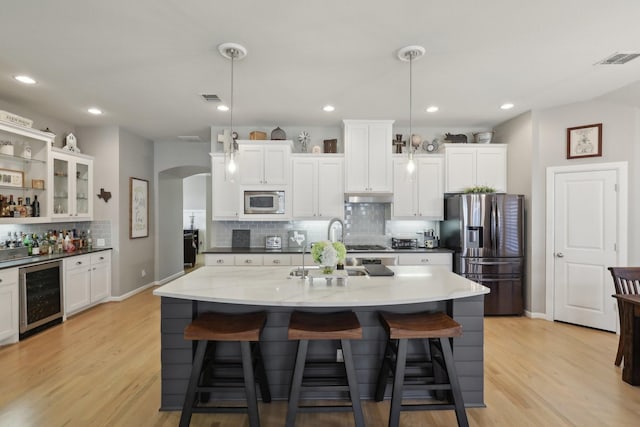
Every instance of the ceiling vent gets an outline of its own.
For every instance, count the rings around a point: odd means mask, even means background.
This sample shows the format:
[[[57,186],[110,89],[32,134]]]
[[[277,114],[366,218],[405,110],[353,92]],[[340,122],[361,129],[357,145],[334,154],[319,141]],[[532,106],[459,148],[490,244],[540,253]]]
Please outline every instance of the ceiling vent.
[[[201,142],[201,138],[198,136],[178,136],[178,139],[185,142]]]
[[[221,102],[221,100],[218,95],[214,94],[201,94],[202,98],[207,102]]]
[[[632,52],[616,52],[608,57],[596,63],[596,65],[620,65],[625,64],[634,59],[640,56],[640,53]]]

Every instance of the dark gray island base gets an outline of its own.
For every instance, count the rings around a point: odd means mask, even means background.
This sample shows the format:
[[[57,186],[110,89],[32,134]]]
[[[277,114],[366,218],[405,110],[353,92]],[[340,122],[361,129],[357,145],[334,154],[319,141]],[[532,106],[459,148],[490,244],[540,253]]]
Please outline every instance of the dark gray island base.
[[[210,311],[237,313],[266,310],[268,315],[261,342],[261,346],[273,399],[287,400],[297,342],[287,340],[287,330],[290,313],[295,309],[317,312],[331,312],[349,309],[355,311],[363,328],[363,340],[353,340],[352,345],[362,399],[372,399],[377,375],[380,365],[386,337],[377,317],[377,311],[409,312],[428,311],[446,311],[463,326],[463,336],[453,340],[453,353],[466,407],[484,407],[483,392],[483,330],[484,294],[469,297],[417,303],[373,306],[307,307],[295,307],[240,304],[200,301],[162,296],[161,306],[161,341],[162,383],[161,410],[181,410],[190,371],[193,351],[192,342],[183,340],[183,330],[199,313]],[[311,356],[322,357],[335,360],[335,348],[322,342],[311,342],[309,350]],[[243,398],[243,392],[230,389],[224,396],[213,394],[214,399],[231,400]],[[239,353],[239,349],[229,343],[221,350],[230,354]],[[331,398],[336,396],[318,396],[318,398]]]

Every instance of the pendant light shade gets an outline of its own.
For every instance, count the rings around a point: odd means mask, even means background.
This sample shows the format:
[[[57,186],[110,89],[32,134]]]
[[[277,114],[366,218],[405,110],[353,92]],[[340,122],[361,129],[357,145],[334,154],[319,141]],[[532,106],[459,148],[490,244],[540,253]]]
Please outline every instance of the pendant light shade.
[[[233,135],[235,135],[233,128],[234,98],[234,62],[244,58],[247,54],[247,50],[241,45],[234,43],[224,43],[218,46],[219,51],[222,56],[230,60],[231,66],[231,77],[230,104],[229,108],[230,114],[230,133],[224,132],[225,173],[228,181],[233,182],[238,169],[238,145]]]
[[[409,135],[407,145],[408,156],[407,169],[407,174],[410,180],[412,179],[416,168],[414,157],[414,153],[415,149],[413,145],[412,120],[412,75],[413,61],[423,56],[425,52],[424,47],[415,45],[413,46],[408,46],[403,48],[398,51],[398,58],[402,61],[409,61]]]

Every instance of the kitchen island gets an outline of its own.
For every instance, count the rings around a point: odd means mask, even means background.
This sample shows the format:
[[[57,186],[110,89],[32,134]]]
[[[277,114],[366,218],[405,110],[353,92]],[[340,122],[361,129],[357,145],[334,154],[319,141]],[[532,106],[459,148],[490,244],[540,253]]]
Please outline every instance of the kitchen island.
[[[453,352],[465,402],[468,407],[483,406],[483,319],[484,295],[489,292],[487,288],[456,275],[441,267],[425,266],[390,266],[396,275],[389,277],[352,276],[341,286],[315,281],[311,286],[307,280],[290,276],[291,267],[261,267],[203,267],[156,289],[153,294],[162,297],[161,310],[162,358],[162,410],[181,410],[189,375],[192,355],[192,342],[183,340],[183,330],[199,312],[213,311],[237,313],[266,310],[269,317],[262,336],[261,346],[273,399],[286,399],[295,355],[296,343],[287,340],[287,329],[290,312],[297,309],[319,312],[329,312],[347,309],[355,311],[363,328],[363,338],[352,343],[362,398],[372,398],[386,337],[376,315],[379,310],[400,312],[433,311],[446,311],[463,326],[463,336],[454,340]],[[310,347],[310,353],[319,357],[336,358],[322,343],[314,342]],[[230,391],[223,397],[229,399],[241,398],[242,394]],[[230,348],[224,351],[236,352]]]

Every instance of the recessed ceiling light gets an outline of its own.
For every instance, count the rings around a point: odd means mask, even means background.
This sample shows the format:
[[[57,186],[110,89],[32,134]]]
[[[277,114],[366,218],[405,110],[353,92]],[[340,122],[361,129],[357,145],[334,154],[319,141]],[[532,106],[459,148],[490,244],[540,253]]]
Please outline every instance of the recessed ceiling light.
[[[500,106],[501,109],[506,110],[510,109],[514,107],[514,104],[512,103],[505,103]]]
[[[228,111],[229,109],[229,107],[225,105],[221,105],[217,106],[217,108],[219,111]]]
[[[431,106],[426,109],[426,111],[429,113],[433,113],[438,111],[439,109],[439,107],[435,106]]]
[[[104,113],[103,112],[101,109],[94,107],[92,107],[87,110],[90,114],[96,115],[100,115]]]
[[[36,83],[36,80],[28,76],[24,75],[16,75],[18,76],[14,76],[14,79],[22,83],[31,85]]]
[[[327,105],[323,107],[323,111],[328,112],[333,112],[335,109],[335,107],[331,105]]]

